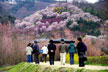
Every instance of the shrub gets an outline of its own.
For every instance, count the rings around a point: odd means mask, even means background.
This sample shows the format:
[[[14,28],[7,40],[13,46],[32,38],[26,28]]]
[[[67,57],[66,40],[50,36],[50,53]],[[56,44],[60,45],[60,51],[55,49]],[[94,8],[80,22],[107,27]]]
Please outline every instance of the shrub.
[[[99,17],[102,18],[100,11],[98,11],[92,8],[85,8],[87,7],[83,8],[83,11],[86,12],[90,12],[91,14]]]
[[[63,12],[69,12],[69,9],[62,7],[56,7],[54,10],[54,12],[58,12],[56,13],[61,14]]]
[[[56,12],[60,14],[62,13],[63,9],[63,7],[58,7],[54,9],[54,12]]]
[[[70,28],[70,26],[73,22],[74,21],[70,20],[66,23],[66,27],[69,28]]]
[[[88,57],[88,61],[85,63],[87,64],[100,65],[108,65],[108,55],[104,56],[100,56]]]
[[[80,25],[74,25],[74,26],[70,28],[68,26],[69,29],[76,32],[77,31],[81,32],[82,33],[95,36],[99,36],[100,34],[100,29],[99,31],[100,25],[98,22],[88,21],[90,20],[85,20],[81,18],[78,20],[77,19],[77,23]],[[67,26],[69,23],[70,22],[67,22]]]
[[[77,63],[78,63],[78,54],[76,52],[74,55],[74,62]],[[70,57],[68,52],[66,55],[66,62],[69,63],[70,63]]]
[[[85,62],[85,64],[90,65],[100,65],[104,66],[108,65],[108,55],[104,56],[97,56],[87,57],[88,60]],[[79,61],[77,52],[75,55],[74,53],[74,59],[75,63],[78,63]],[[69,63],[70,63],[69,53],[67,54],[66,55],[66,62]]]

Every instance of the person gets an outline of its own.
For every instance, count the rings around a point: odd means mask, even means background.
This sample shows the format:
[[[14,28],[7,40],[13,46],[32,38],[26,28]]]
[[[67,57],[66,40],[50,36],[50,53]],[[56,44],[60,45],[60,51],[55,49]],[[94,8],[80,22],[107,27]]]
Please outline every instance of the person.
[[[67,45],[65,44],[64,39],[61,39],[61,44],[59,46],[60,57],[61,65],[65,65],[65,58],[67,49]]]
[[[53,44],[53,40],[50,40],[48,45],[48,49],[49,57],[50,65],[54,65],[54,61],[55,55],[56,46],[57,45]]]
[[[79,67],[84,67],[86,65],[84,63],[85,53],[87,50],[87,49],[86,45],[82,42],[82,38],[79,37],[78,40],[79,41],[76,48],[77,48],[78,52],[79,60]]]
[[[31,43],[30,42],[27,46],[26,51],[27,58],[27,62],[30,63],[31,61],[31,57],[32,51],[33,51],[31,47]]]
[[[33,53],[34,51],[34,56],[35,64],[39,64],[39,56],[40,52],[38,42],[36,41],[34,41],[33,51],[34,49]]]
[[[74,64],[74,53],[76,52],[76,48],[75,44],[71,42],[67,48],[68,48],[68,50],[70,57],[70,65]]]
[[[42,62],[44,62],[44,57],[45,59],[45,64],[46,62],[48,51],[48,49],[46,45],[44,46],[43,46],[41,50],[42,50]]]
[[[34,48],[34,43],[31,43],[31,47],[33,51],[32,50],[31,58],[31,62],[33,62],[33,57],[34,51],[33,46]]]

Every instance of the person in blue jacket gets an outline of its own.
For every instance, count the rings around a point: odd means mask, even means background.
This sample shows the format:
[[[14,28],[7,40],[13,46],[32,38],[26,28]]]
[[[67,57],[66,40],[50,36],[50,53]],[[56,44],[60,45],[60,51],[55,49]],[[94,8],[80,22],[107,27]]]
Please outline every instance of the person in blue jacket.
[[[70,55],[70,65],[74,64],[74,54],[76,51],[76,47],[74,43],[69,43],[71,44],[67,47],[68,49],[68,51]]]

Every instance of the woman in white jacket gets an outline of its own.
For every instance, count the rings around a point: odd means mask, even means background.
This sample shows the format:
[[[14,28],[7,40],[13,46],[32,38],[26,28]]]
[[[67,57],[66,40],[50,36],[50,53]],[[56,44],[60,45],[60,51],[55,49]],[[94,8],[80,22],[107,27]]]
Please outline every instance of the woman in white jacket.
[[[48,49],[46,45],[44,46],[43,46],[41,50],[43,51],[42,54],[42,61],[43,63],[45,58],[45,64],[47,59]]]

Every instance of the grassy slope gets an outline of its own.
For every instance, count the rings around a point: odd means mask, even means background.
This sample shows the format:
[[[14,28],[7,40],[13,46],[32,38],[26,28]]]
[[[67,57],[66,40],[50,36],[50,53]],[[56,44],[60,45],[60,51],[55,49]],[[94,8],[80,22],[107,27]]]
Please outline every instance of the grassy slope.
[[[62,67],[58,68],[51,66],[52,67],[48,67],[37,65],[25,63],[23,62],[24,63],[19,63],[19,64],[14,66],[9,69],[8,68],[6,72],[108,72],[108,70],[101,70],[99,71],[95,70],[81,69],[79,69],[68,68]],[[6,67],[2,68],[4,67],[0,68],[0,72],[4,69],[7,68],[9,67]]]
[[[21,63],[15,66],[11,69],[6,72],[36,72],[37,72],[39,68],[38,67],[37,65],[30,64],[26,63],[22,62],[24,63]],[[33,71],[31,71],[31,70],[32,70]]]
[[[0,67],[0,72],[2,71],[6,71],[11,69],[13,66],[2,66],[4,67]]]

